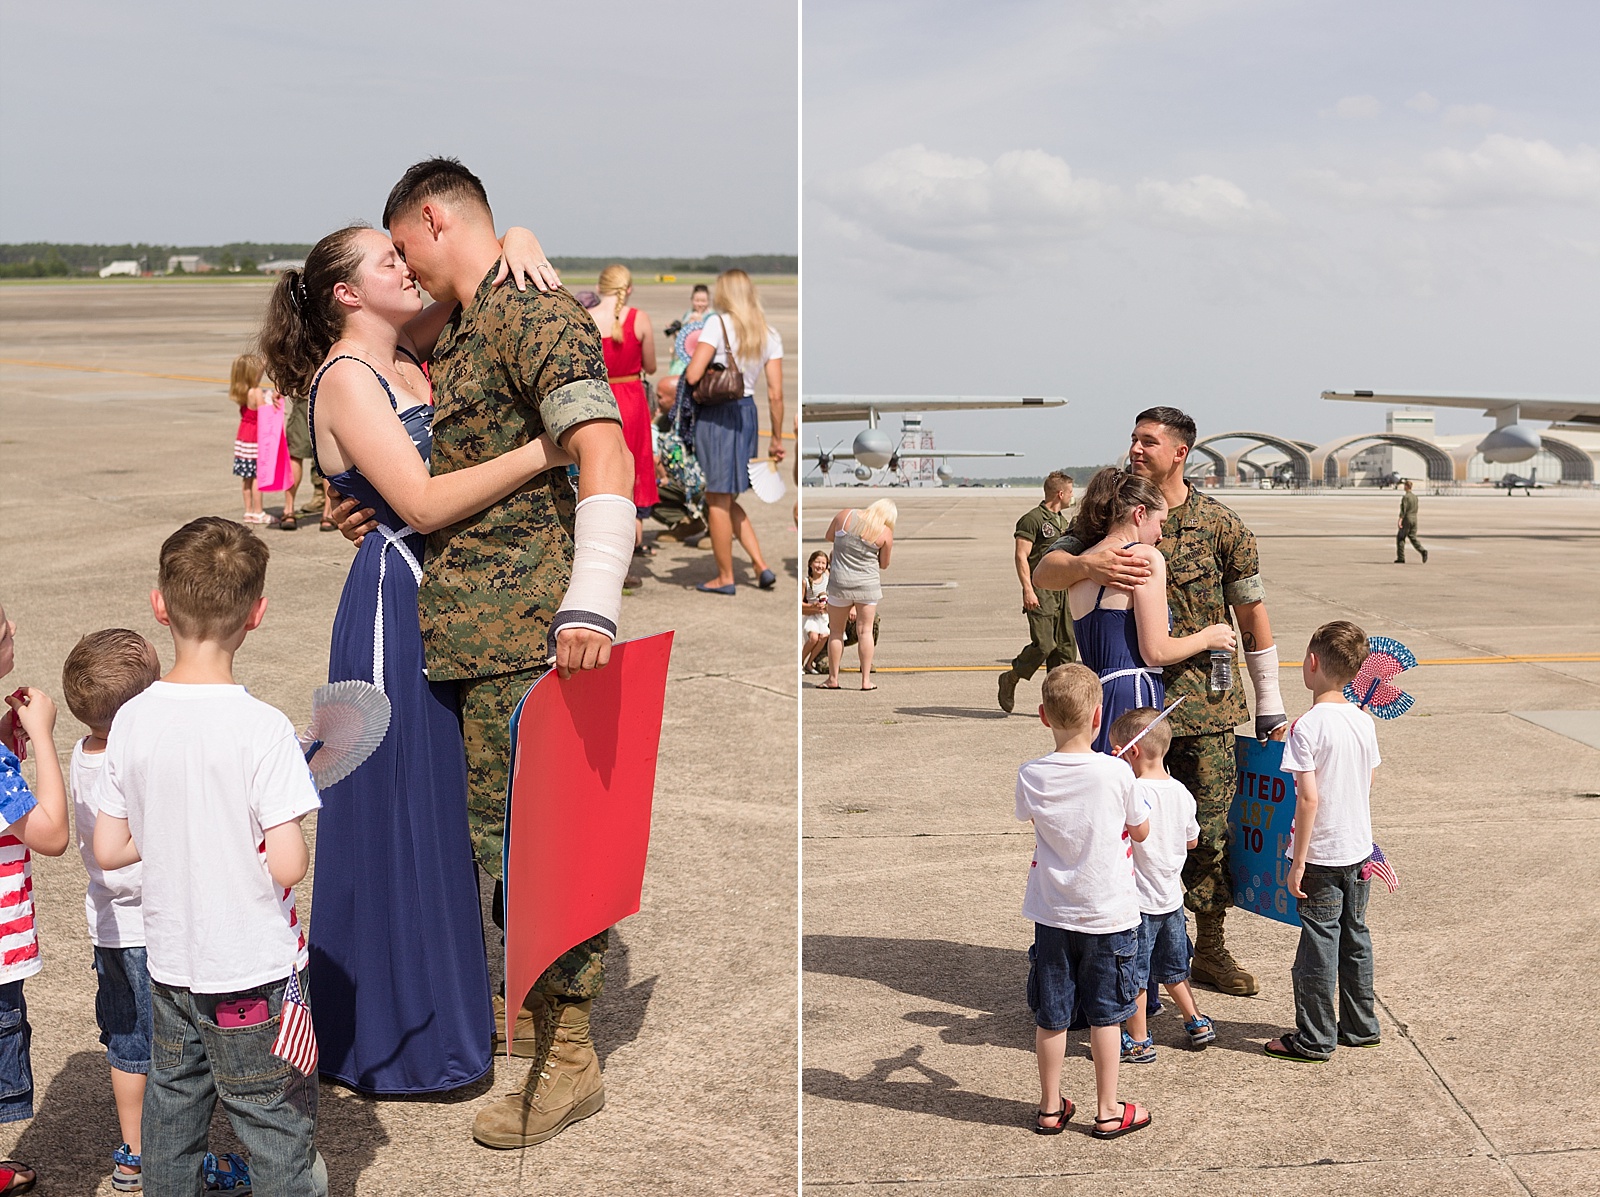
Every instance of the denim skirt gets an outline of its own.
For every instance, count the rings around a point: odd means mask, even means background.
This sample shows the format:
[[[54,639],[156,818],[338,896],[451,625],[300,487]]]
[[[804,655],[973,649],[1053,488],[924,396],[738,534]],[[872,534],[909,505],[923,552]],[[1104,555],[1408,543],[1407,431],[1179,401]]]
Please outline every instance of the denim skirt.
[[[696,412],[694,451],[705,474],[705,492],[740,495],[750,488],[749,464],[757,449],[759,422],[754,398],[747,395],[736,402],[699,407]]]

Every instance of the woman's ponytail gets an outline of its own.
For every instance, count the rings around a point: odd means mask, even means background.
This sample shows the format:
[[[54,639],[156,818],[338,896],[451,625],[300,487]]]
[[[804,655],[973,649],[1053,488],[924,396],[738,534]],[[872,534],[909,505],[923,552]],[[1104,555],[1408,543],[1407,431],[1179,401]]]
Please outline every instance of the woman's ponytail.
[[[272,290],[258,338],[258,347],[277,386],[288,394],[304,396],[333,343],[342,335],[343,315],[331,293],[336,282],[354,283],[364,256],[357,238],[366,225],[353,225],[322,238],[307,256],[305,268],[284,270]]]
[[[1165,502],[1160,490],[1149,480],[1118,468],[1108,467],[1098,472],[1089,483],[1071,527],[1071,534],[1087,548],[1101,541],[1116,524],[1122,521],[1137,507],[1142,505],[1151,510],[1164,506]]]

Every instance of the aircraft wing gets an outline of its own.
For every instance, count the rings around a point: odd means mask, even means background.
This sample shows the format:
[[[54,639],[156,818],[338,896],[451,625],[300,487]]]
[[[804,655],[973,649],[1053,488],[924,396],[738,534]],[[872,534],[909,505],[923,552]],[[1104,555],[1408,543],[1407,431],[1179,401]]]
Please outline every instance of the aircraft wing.
[[[1325,400],[1340,400],[1387,404],[1393,406],[1444,407],[1477,409],[1490,416],[1515,408],[1520,419],[1548,420],[1560,423],[1600,426],[1600,399],[1567,397],[1498,395],[1473,397],[1403,394],[1394,394],[1364,390],[1345,391],[1323,391],[1321,397]]]
[[[892,453],[901,460],[914,459],[936,459],[966,457],[1023,457],[1024,453],[1009,451],[939,450],[924,451],[902,450],[894,449]],[[802,455],[802,460],[819,460],[824,456],[831,460],[854,460],[854,453],[845,449],[825,454],[818,450],[805,450]]]
[[[872,413],[914,413],[973,410],[1022,410],[1034,408],[1065,406],[1067,399],[1057,396],[1018,397],[930,395],[803,395],[802,400],[802,420],[812,422],[869,421]]]

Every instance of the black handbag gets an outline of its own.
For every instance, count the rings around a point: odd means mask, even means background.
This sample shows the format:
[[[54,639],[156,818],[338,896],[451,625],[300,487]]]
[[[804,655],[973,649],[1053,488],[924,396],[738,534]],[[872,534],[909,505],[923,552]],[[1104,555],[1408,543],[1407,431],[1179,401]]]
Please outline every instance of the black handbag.
[[[744,397],[745,390],[743,373],[736,362],[728,340],[726,326],[720,313],[716,315],[723,332],[723,341],[730,365],[724,366],[716,363],[715,356],[698,383],[693,385],[692,392],[694,400],[699,406],[714,406],[738,401]]]

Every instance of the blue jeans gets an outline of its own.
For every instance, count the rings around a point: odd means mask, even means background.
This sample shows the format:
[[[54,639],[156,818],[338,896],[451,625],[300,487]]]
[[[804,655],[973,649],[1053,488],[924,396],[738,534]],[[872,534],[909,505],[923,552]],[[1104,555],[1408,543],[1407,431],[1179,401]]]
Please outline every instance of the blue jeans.
[[[1186,909],[1181,905],[1172,911],[1161,915],[1141,914],[1141,926],[1137,929],[1138,943],[1135,982],[1138,989],[1152,991],[1162,984],[1176,984],[1189,980],[1192,946],[1187,934]]]
[[[23,980],[0,984],[0,1124],[24,1120],[33,1117],[33,1082],[30,1057],[31,1029],[26,1016],[26,1004],[23,992]]]
[[[101,1043],[106,1046],[109,1066],[124,1073],[148,1074],[151,1055],[152,1025],[150,987],[144,947],[109,948],[96,946],[94,950],[94,964],[98,979],[95,1008]]]
[[[1301,934],[1292,973],[1296,1010],[1296,1043],[1306,1055],[1330,1056],[1339,1042],[1354,1047],[1378,1042],[1380,1034],[1375,1008],[1373,949],[1365,917],[1371,882],[1359,878],[1364,862],[1334,868],[1307,863],[1301,887],[1308,897],[1298,900]],[[1334,1010],[1337,985],[1337,1018]]]
[[[143,1112],[142,1164],[146,1191],[176,1197],[202,1197],[202,1166],[213,1109],[219,1096],[235,1132],[248,1152],[255,1197],[327,1197],[326,1173],[313,1142],[317,1105],[317,1077],[305,1077],[270,1051],[278,1035],[285,980],[228,995],[198,994],[152,981],[153,1048]],[[266,998],[270,1018],[256,1026],[221,1028],[213,1019],[219,1001],[240,996]]]
[[[1135,1012],[1137,929],[1105,934],[1080,933],[1035,923],[1036,941],[1029,951],[1030,969],[1027,984],[1027,998],[1038,1028],[1060,1031],[1076,1025],[1080,1014],[1090,1027],[1119,1025]]]

